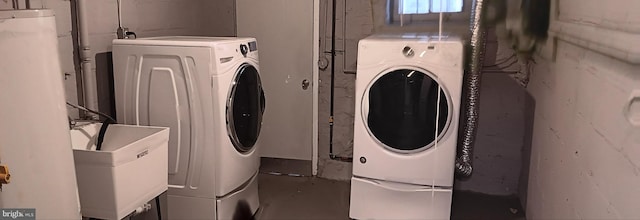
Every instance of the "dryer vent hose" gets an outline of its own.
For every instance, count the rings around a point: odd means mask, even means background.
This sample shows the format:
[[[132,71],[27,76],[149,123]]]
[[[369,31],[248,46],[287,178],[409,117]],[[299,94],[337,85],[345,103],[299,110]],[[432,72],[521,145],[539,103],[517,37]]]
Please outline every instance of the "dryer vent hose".
[[[463,130],[460,137],[458,151],[458,155],[455,164],[457,174],[462,177],[467,177],[471,176],[473,169],[472,165],[473,153],[473,148],[478,125],[480,86],[485,46],[485,30],[483,29],[481,20],[483,8],[483,0],[473,0],[472,7],[470,25],[471,36],[470,41],[470,51],[467,53],[468,57],[468,67],[466,70],[463,85],[464,103],[464,115],[461,121]]]

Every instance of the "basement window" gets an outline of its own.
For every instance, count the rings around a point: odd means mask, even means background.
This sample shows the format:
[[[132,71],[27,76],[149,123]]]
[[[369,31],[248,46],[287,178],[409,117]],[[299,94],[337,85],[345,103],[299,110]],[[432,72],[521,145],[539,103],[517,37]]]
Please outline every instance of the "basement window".
[[[468,13],[460,13],[464,11],[464,0],[388,0],[387,9],[387,22],[391,24],[398,24],[403,25],[412,24],[429,23],[438,22],[439,18],[439,13],[443,12],[443,21],[468,19]]]

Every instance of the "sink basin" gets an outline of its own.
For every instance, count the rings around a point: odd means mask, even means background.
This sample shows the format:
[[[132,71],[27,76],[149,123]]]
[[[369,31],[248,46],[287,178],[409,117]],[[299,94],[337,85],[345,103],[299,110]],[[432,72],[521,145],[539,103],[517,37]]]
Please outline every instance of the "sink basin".
[[[101,124],[93,123],[76,127],[70,131],[72,142],[82,216],[101,219],[121,219],[132,213],[136,208],[141,206],[168,189],[168,173],[168,142],[169,128],[111,124],[108,128],[100,151],[95,150],[97,137]]]

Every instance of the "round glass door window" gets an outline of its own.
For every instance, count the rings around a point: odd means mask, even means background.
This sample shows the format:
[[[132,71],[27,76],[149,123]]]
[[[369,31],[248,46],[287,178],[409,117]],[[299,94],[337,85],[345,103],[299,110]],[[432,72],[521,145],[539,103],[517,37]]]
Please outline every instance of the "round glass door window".
[[[429,149],[436,139],[436,121],[438,128],[438,137],[448,125],[449,119],[449,101],[443,88],[440,88],[438,82],[420,70],[414,69],[400,69],[385,73],[369,86],[368,103],[361,103],[368,106],[367,125],[370,132],[377,140],[393,150],[408,153]],[[440,101],[438,104],[438,91],[440,91]]]
[[[265,100],[258,71],[254,66],[247,64],[242,64],[238,70],[234,79],[227,105],[227,111],[226,116],[229,135],[234,146],[239,152],[244,153],[250,151],[255,144],[259,135],[262,121],[262,117],[265,107]]]

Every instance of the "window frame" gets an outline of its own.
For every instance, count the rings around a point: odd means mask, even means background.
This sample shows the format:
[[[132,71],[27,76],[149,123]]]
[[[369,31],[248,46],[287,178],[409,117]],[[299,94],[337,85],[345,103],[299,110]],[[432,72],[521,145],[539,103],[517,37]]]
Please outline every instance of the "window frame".
[[[431,25],[439,22],[439,12],[432,12],[421,14],[399,14],[399,0],[387,0],[386,11],[387,16],[386,23],[392,25],[399,25],[403,26],[410,25]],[[443,12],[443,22],[467,22],[470,18],[470,1],[466,0],[462,0],[462,8],[461,12]],[[400,17],[403,17],[402,22]]]

